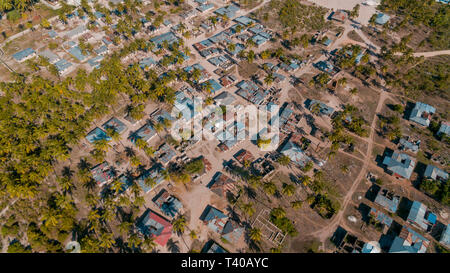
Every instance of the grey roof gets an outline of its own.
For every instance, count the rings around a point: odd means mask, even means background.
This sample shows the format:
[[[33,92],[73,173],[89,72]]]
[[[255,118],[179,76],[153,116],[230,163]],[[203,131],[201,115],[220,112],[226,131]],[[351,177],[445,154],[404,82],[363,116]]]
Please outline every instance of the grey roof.
[[[215,97],[214,99],[218,104],[223,105],[229,105],[233,103],[236,99],[232,94],[226,91],[224,91]]]
[[[283,147],[281,151],[281,153],[287,156],[294,162],[300,165],[300,166],[304,166],[307,162],[311,160],[302,150],[299,146],[294,143],[290,141],[288,141]]]
[[[405,233],[405,235],[401,234],[400,236],[396,236],[389,250],[389,253],[424,253],[426,252],[429,241],[422,236],[411,229],[407,227],[406,231],[401,231]]]
[[[158,48],[161,47],[163,42],[166,41],[170,45],[173,43],[178,42],[178,37],[172,32],[168,32],[163,34],[161,34],[149,40],[154,43]]]
[[[62,59],[58,61],[53,65],[55,65],[57,69],[60,73],[64,71],[73,65],[71,64],[73,63],[71,63],[64,59]]]
[[[156,136],[156,132],[153,127],[149,124],[146,124],[140,128],[129,137],[132,142],[135,143],[138,138],[142,138],[145,142],[146,141],[150,140],[155,134]]]
[[[450,123],[448,122],[442,122],[442,123],[437,133],[437,135],[445,134],[446,135],[450,135]]]
[[[88,63],[91,67],[96,68],[100,67],[101,63],[101,61],[102,61],[104,57],[101,55],[97,55],[99,56],[96,56],[88,60]]]
[[[223,212],[211,206],[208,206],[205,210],[201,216],[201,220],[207,222],[207,226],[212,230],[221,234],[228,218]]]
[[[51,51],[47,49],[45,50],[40,52],[38,55],[43,57],[45,58],[52,64],[58,61],[60,57]]]
[[[449,174],[443,170],[430,164],[428,165],[427,165],[424,175],[426,178],[430,178],[434,180],[446,181],[449,177]]]
[[[318,105],[320,113],[326,115],[330,115],[334,112],[334,108],[333,108],[318,100],[311,100],[307,99],[305,102],[306,105],[310,111],[314,108],[315,105]]]
[[[90,56],[88,55],[84,55],[82,52],[81,48],[79,46],[75,46],[69,49],[68,48],[68,52],[81,62],[85,60]]]
[[[441,234],[441,238],[440,238],[439,242],[447,246],[448,247],[450,247],[450,224],[448,224]]]
[[[99,47],[94,50],[97,53],[95,54],[99,54],[100,55],[108,52],[108,47],[105,45],[103,45]]]
[[[418,225],[418,226],[425,230],[429,227],[425,221],[425,215],[427,211],[427,206],[420,202],[416,201],[414,201],[411,207],[407,220]]]
[[[147,170],[142,173],[136,180],[136,181],[142,189],[144,193],[148,193],[149,192],[154,188],[165,180],[164,175],[163,177],[163,172],[165,169],[158,165],[154,165],[154,166]],[[156,183],[154,186],[146,184],[145,181],[147,177],[151,177]]]
[[[388,190],[380,190],[375,199],[374,202],[378,204],[392,212],[395,213],[397,210],[400,200],[399,196],[389,195],[387,191]]]
[[[389,15],[382,13],[378,13],[376,18],[375,21],[376,24],[383,25],[387,23],[389,21],[390,17]]]
[[[409,156],[409,155],[397,152],[394,152],[391,157],[387,156],[386,155],[383,161],[383,164],[387,166],[387,169],[393,173],[398,175],[404,178],[409,179],[416,164],[414,159]]]
[[[112,128],[120,134],[121,133],[127,128],[125,124],[115,117],[110,118],[108,121],[104,123],[102,127],[106,130],[108,128]]]
[[[78,36],[84,33],[87,29],[85,25],[80,25],[67,32],[65,36],[69,38],[73,38]]]
[[[411,112],[409,119],[423,126],[429,126],[430,122],[431,115],[435,113],[436,109],[433,107],[427,104],[421,102],[417,102]]]
[[[254,20],[246,16],[241,16],[234,19],[234,21],[235,21],[242,24],[246,26],[251,24],[255,22]]]
[[[419,148],[419,146],[420,142],[413,143],[405,139],[406,138],[401,138],[399,142],[402,148],[401,149],[409,150],[415,153],[418,152]]]

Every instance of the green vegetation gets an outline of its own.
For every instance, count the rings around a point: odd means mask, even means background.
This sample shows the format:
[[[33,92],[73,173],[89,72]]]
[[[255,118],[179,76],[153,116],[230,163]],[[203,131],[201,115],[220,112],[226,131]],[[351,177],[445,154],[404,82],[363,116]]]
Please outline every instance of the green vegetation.
[[[301,4],[299,0],[288,0],[284,1],[276,0],[272,0],[269,4],[269,8],[277,13],[279,21],[280,21],[283,27],[288,28],[293,31],[305,30],[307,31],[318,30],[322,29],[325,25],[325,21],[324,17],[327,9],[321,7]]]
[[[398,69],[397,72],[387,74],[388,79],[387,83],[394,87],[400,87],[405,91],[407,95],[415,95],[424,94],[430,96],[438,96],[448,100],[450,92],[450,80],[449,76],[450,68],[450,56],[436,56],[438,57],[429,58],[423,62],[407,70],[402,69]]]
[[[184,167],[184,171],[191,175],[194,174],[198,173],[198,174],[203,172],[204,170],[204,164],[202,159],[200,158],[196,159],[195,159],[187,163]]]
[[[400,124],[400,119],[398,115],[399,114],[394,114],[394,115],[386,117],[384,116],[380,116],[379,119],[379,126],[381,130],[381,134],[385,137],[392,141],[396,140],[402,137],[401,129]]]
[[[393,12],[402,19],[396,29],[397,30],[410,24],[414,26],[425,26],[431,29],[430,34],[424,41],[430,44],[435,49],[446,49],[450,48],[450,18],[449,14],[450,8],[447,4],[442,4],[432,0],[382,0],[379,9],[383,11]]]
[[[283,231],[292,237],[295,237],[298,233],[298,232],[290,219],[285,216],[285,211],[281,208],[273,208],[270,214],[270,221]]]
[[[449,181],[447,181],[443,182],[431,179],[423,179],[419,187],[420,189],[440,202],[445,205],[449,205],[450,203],[449,188]]]
[[[368,137],[368,132],[367,128],[368,124],[359,114],[359,109],[352,105],[346,105],[343,110],[337,115],[333,118],[332,122],[335,129],[343,126],[350,131],[362,137]]]

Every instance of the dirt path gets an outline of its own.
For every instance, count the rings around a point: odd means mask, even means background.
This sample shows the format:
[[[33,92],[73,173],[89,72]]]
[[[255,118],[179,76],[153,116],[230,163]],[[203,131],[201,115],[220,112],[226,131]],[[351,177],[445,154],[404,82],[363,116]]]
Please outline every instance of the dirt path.
[[[321,242],[325,242],[326,239],[330,237],[340,223],[343,217],[345,211],[354,193],[360,184],[363,179],[369,165],[370,165],[372,152],[373,142],[373,138],[377,119],[374,118],[370,127],[370,135],[368,139],[368,146],[366,156],[365,156],[363,165],[360,172],[354,181],[353,184],[347,193],[342,203],[341,210],[339,211],[328,225],[308,235],[318,237]],[[387,93],[381,92],[378,102],[375,115],[381,111],[385,99],[389,97]]]

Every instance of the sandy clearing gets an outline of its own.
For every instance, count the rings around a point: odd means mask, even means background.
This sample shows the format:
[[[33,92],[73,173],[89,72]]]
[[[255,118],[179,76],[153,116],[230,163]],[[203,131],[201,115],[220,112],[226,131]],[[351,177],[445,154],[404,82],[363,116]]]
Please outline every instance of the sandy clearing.
[[[376,11],[376,7],[374,6],[369,6],[361,4],[366,1],[364,0],[312,0],[308,0],[308,1],[318,5],[321,6],[331,9],[338,10],[338,9],[351,10],[356,4],[360,4],[360,6],[359,17],[355,20],[361,23],[363,25],[367,26],[370,18]]]

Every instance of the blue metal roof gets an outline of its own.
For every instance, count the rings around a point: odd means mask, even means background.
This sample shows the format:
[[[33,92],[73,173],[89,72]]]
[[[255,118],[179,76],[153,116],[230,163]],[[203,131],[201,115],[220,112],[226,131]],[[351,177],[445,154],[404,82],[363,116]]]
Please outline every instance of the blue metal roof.
[[[163,42],[166,41],[170,45],[176,42],[178,42],[178,38],[172,31],[165,33],[157,36],[149,40],[154,43],[157,48],[163,47],[162,46]]]
[[[153,167],[147,170],[136,179],[136,181],[144,192],[144,193],[148,193],[150,191],[155,187],[164,181],[164,177],[163,177],[162,173],[165,169],[158,165],[154,165]],[[156,182],[155,186],[148,185],[145,183],[145,179],[147,178],[150,177]]]
[[[442,122],[440,127],[437,133],[437,135],[445,134],[446,135],[450,135],[450,123],[448,122]]]
[[[411,112],[409,119],[423,126],[428,126],[431,118],[430,115],[434,114],[436,110],[435,108],[427,104],[421,102],[417,102]]]
[[[251,24],[255,22],[254,20],[246,16],[241,16],[234,19],[234,21],[235,21],[242,24],[246,26]]]
[[[71,66],[72,66],[72,63],[71,63],[64,59],[62,59],[58,61],[54,64],[59,72],[61,72],[65,70]]]
[[[450,246],[450,224],[448,224],[441,234],[441,238],[440,238],[439,242],[442,243],[448,247]]]
[[[110,139],[111,141],[111,137],[107,135],[107,133],[101,129],[97,127],[96,128],[87,134],[86,139],[91,143],[93,143],[98,140],[101,140],[105,139],[109,141]]]
[[[389,15],[382,13],[378,13],[376,18],[375,21],[376,24],[383,25],[387,23],[389,21],[390,17]]]
[[[15,60],[20,61],[28,57],[33,54],[35,54],[35,50],[31,48],[27,48],[14,54],[12,56]]]
[[[426,230],[428,227],[427,223],[424,221],[427,208],[423,203],[414,200],[407,218],[408,220],[409,221],[416,224],[423,229]]]
[[[132,143],[135,143],[137,139],[141,138],[142,139],[145,141],[147,141],[153,137],[155,134],[156,136],[156,132],[153,127],[149,124],[146,124],[140,128],[129,137]]]
[[[113,129],[120,134],[121,133],[126,130],[127,127],[126,126],[124,123],[115,117],[110,118],[108,121],[104,123],[102,127],[106,130],[107,128],[111,128]]]
[[[82,62],[88,58],[90,56],[88,55],[84,55],[79,47],[80,46],[75,46],[69,49],[68,48],[68,52],[81,62]]]

